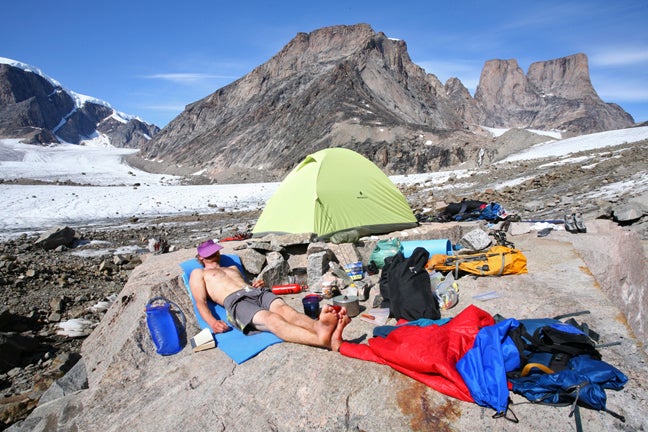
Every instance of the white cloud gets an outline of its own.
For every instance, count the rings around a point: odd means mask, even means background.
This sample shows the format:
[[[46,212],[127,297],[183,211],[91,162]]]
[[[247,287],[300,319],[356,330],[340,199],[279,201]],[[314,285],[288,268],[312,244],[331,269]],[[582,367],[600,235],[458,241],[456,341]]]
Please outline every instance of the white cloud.
[[[625,81],[613,82],[605,82],[596,86],[597,92],[602,99],[606,101],[610,100],[636,102],[644,102],[648,101],[648,88],[644,87],[645,83],[640,84],[624,80]]]
[[[172,112],[179,113],[183,111],[185,109],[186,105],[180,104],[175,105],[171,104],[161,104],[157,105],[153,104],[155,105],[148,105],[141,107],[144,109],[156,111],[167,112]]]
[[[189,85],[209,80],[218,79],[229,80],[239,78],[234,76],[220,75],[201,73],[161,73],[159,74],[148,75],[144,78],[152,79],[156,79],[169,81],[181,84]]]
[[[620,48],[610,48],[596,52],[590,56],[590,63],[595,66],[603,67],[616,66],[622,66],[635,65],[644,63],[648,63],[648,48],[643,47],[639,48]]]

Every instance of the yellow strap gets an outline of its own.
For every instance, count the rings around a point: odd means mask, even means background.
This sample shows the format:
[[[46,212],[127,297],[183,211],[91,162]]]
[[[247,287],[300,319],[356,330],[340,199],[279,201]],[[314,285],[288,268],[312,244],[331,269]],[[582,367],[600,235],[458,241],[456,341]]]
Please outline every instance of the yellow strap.
[[[501,276],[505,268],[506,264],[504,255],[509,252],[505,252],[507,253],[501,253],[500,255],[501,263],[501,267],[499,271],[498,275]]]
[[[538,363],[527,363],[529,364],[525,365],[521,373],[521,377],[527,376],[531,371],[531,369],[536,368],[548,374],[553,374],[554,372],[553,370],[546,366],[542,364]]]

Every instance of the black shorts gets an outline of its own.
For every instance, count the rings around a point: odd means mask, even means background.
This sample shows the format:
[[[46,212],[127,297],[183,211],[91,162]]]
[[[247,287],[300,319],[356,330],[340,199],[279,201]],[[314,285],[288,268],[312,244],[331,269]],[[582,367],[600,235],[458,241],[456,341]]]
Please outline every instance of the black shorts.
[[[247,286],[227,296],[224,301],[223,305],[227,313],[227,318],[230,323],[245,334],[256,333],[253,323],[253,319],[257,312],[264,310],[269,310],[271,303],[280,298],[268,289],[258,289]]]

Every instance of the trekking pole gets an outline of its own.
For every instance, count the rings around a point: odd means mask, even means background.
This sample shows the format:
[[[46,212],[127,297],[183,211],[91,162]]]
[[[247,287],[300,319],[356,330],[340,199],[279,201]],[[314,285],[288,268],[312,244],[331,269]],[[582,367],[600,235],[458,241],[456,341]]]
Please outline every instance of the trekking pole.
[[[574,417],[576,429],[577,432],[583,432],[582,419],[581,420],[580,410],[577,404],[570,415],[570,416],[573,415]]]
[[[608,347],[621,345],[621,342],[619,341],[615,341],[617,342],[612,342],[601,344],[594,345],[596,349],[600,348],[604,348]]]
[[[553,319],[558,320],[569,317],[584,315],[592,313],[588,310],[583,310],[581,311],[580,311],[554,316]]]

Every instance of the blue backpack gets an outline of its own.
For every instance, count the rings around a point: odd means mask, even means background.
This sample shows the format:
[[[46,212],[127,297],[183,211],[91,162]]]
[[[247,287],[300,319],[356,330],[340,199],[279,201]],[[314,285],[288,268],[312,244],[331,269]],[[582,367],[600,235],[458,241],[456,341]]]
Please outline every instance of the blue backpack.
[[[625,422],[625,417],[606,408],[606,389],[619,390],[623,388],[628,379],[621,371],[603,361],[595,343],[598,339],[598,335],[583,324],[578,324],[573,318],[566,322],[555,319],[539,319],[519,320],[520,326],[511,330],[508,335],[518,349],[520,356],[520,367],[507,373],[507,377],[512,386],[512,391],[523,396],[533,403],[572,406],[570,416],[574,415],[578,431],[582,430],[578,407],[604,411]]]

